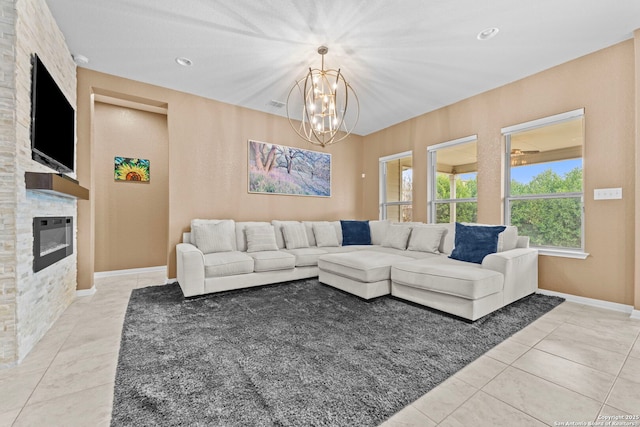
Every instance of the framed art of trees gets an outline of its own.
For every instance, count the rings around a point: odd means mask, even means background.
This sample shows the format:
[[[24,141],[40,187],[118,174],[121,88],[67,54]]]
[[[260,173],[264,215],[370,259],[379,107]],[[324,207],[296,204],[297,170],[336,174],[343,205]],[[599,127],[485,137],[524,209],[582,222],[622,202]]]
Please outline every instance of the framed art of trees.
[[[249,193],[253,193],[331,197],[331,154],[324,153],[297,148],[249,140],[249,157],[248,161],[249,179]]]

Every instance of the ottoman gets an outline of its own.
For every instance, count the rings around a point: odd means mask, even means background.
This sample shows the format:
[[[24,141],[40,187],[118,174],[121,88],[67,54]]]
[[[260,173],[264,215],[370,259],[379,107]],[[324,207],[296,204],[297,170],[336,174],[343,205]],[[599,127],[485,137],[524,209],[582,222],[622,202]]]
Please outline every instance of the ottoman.
[[[461,264],[457,265],[443,265],[424,263],[417,261],[394,264],[391,270],[391,294],[396,297],[452,314],[473,321],[504,306],[503,290],[504,277],[501,273],[483,268]]]
[[[391,290],[390,272],[392,264],[405,262],[413,259],[404,256],[374,251],[361,250],[352,252],[327,254],[318,257],[319,278],[320,282],[337,288],[365,299],[369,299],[390,294]]]

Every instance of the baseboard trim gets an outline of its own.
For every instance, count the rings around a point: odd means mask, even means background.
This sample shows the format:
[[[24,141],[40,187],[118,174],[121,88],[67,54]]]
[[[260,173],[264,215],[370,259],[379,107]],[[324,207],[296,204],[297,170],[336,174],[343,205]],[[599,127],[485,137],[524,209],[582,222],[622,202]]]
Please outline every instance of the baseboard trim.
[[[630,317],[640,319],[640,310],[634,310],[633,306],[601,300],[584,297],[542,289],[538,289],[537,293],[544,294],[542,295],[558,296],[564,298],[568,301],[590,306],[612,310],[630,314]],[[639,317],[633,317],[638,315]]]
[[[177,282],[177,278],[167,278],[165,283],[168,284],[178,283]]]
[[[116,270],[100,272],[94,272],[94,279],[123,275],[134,274],[150,273],[155,272],[162,272],[166,271],[167,266],[158,266],[154,267],[138,268],[119,270]]]
[[[84,289],[76,290],[76,297],[83,297],[90,296],[95,294],[97,290],[96,291],[95,285],[88,289]]]

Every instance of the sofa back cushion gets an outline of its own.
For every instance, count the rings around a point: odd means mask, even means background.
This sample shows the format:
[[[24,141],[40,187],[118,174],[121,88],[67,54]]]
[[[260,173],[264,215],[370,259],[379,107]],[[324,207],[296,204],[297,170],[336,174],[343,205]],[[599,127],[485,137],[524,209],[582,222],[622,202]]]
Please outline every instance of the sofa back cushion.
[[[369,224],[368,220],[363,221],[349,220],[340,220],[343,239],[342,246],[355,245],[371,245],[371,238]]]
[[[302,221],[303,225],[304,224],[308,242],[310,247],[313,246],[317,246],[316,240],[315,237],[313,230],[313,225],[316,221]]]
[[[247,228],[251,227],[269,225],[271,224],[268,222],[260,222],[249,221],[245,222],[236,222],[235,227],[236,247],[238,251],[247,252],[247,237],[246,232]],[[274,238],[275,240],[275,233]]]
[[[334,233],[338,241],[337,247],[342,243],[342,234],[340,221],[301,221],[305,226],[306,231],[309,244],[309,247],[318,246],[314,229],[314,225],[329,225],[334,227]],[[327,228],[322,227],[323,230]],[[327,246],[326,244],[323,246]],[[333,238],[330,239],[333,240]]]
[[[384,238],[381,245],[384,247],[387,247],[402,250],[406,250],[410,234],[411,234],[411,226],[407,225],[395,224],[391,224],[388,228]]]
[[[282,227],[285,224],[300,224],[300,221],[290,221],[272,220],[271,223],[274,227],[275,234],[276,238],[276,242],[279,249],[283,249],[286,248]]]
[[[341,221],[337,220],[339,221],[333,221],[329,222],[334,226],[338,240],[339,245],[343,245],[343,237]]]
[[[455,241],[455,223],[445,223],[436,225],[444,227],[445,231],[441,239],[440,247],[439,248],[439,252],[448,255],[450,255],[453,250]]]
[[[195,245],[195,241],[192,241],[192,233],[190,232],[183,232],[182,243],[186,243],[193,244]]]
[[[316,242],[317,247],[338,247],[340,244],[338,240],[338,236],[334,225],[328,222],[314,222],[312,228],[313,226],[314,239]]]
[[[387,231],[391,223],[389,220],[373,220],[369,222],[370,231],[371,237],[371,245],[382,245],[382,241],[384,240]]]
[[[439,253],[441,244],[443,239],[443,235],[447,232],[446,227],[435,224],[427,224],[419,226],[414,226],[412,229],[410,238],[408,244],[408,250],[432,253]]]
[[[441,238],[438,250],[441,253],[448,255],[452,253],[455,241],[455,223],[441,223],[437,224],[427,224],[415,225],[412,227],[431,227],[444,228],[444,232]],[[498,247],[498,252],[509,250],[516,248],[518,243],[518,231],[516,226],[505,226],[505,231],[499,234]],[[499,226],[497,225],[493,225],[469,223],[463,223],[464,225],[473,226]]]
[[[498,252],[500,252],[515,249],[518,243],[518,230],[516,226],[506,226],[505,230],[499,234],[498,247]]]
[[[308,248],[309,246],[305,225],[301,223],[287,223],[282,225],[282,230],[286,248],[289,249]]]
[[[266,224],[264,225],[255,225],[246,227],[245,230],[247,246],[247,252],[250,253],[266,251],[277,251],[278,249],[275,237],[274,227],[270,224]]]
[[[228,252],[237,250],[235,234],[235,224],[233,220],[213,220],[195,219],[191,221],[191,239],[195,244],[203,253]]]

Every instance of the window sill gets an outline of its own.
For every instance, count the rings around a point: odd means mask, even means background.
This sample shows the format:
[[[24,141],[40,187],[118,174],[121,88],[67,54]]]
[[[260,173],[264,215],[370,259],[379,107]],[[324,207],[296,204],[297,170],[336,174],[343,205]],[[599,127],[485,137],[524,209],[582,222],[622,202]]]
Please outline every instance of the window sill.
[[[535,248],[539,250],[539,255],[570,258],[575,259],[580,259],[585,260],[590,254],[582,251],[562,249],[539,248]]]

